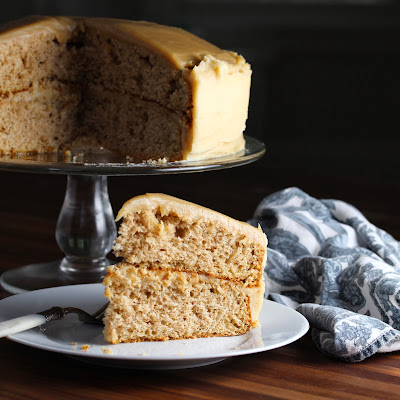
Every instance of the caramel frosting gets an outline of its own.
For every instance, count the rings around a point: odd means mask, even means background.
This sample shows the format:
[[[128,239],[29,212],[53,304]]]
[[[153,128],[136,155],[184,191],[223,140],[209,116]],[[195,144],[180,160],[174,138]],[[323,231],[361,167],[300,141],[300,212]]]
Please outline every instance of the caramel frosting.
[[[239,57],[236,53],[223,50],[187,31],[176,27],[167,26],[145,21],[135,21],[119,19],[105,18],[46,16],[30,16],[4,25],[0,30],[0,37],[1,41],[45,31],[51,31],[56,37],[63,31],[70,33],[78,27],[84,30],[86,26],[106,33],[111,37],[160,53],[178,68],[182,69],[186,68],[190,69],[198,65],[205,57],[210,55],[216,59],[235,66]]]
[[[180,28],[167,26],[145,21],[134,21],[104,18],[85,18],[80,21],[86,26],[105,32],[111,36],[134,45],[142,46],[151,51],[156,51],[161,54],[179,69],[187,68],[191,69],[200,63],[206,55],[211,55],[217,59],[232,64],[236,64],[236,54],[231,52],[222,50],[208,42]]]
[[[58,17],[36,16],[29,16],[16,21],[14,21],[4,24],[0,29],[0,41],[6,41],[21,37],[35,34],[39,32],[50,32],[57,38],[64,34],[70,36],[72,31],[77,27],[77,20],[69,17]]]

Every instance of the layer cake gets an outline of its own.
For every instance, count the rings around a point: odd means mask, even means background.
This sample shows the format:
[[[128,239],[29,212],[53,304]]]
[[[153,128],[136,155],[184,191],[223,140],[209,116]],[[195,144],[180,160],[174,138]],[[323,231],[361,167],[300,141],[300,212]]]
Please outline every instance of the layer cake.
[[[63,151],[88,142],[94,148],[103,147],[117,153],[141,160],[165,158],[170,161],[201,159],[240,152],[244,147],[243,133],[247,117],[250,88],[251,69],[242,56],[219,48],[182,29],[146,22],[102,18],[42,17],[31,17],[3,26],[0,33],[0,153],[52,152]]]

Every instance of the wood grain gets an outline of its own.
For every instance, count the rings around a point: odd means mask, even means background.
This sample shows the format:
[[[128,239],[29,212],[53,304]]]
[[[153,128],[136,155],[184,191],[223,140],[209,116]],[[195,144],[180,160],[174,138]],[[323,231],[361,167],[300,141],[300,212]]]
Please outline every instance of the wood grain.
[[[231,358],[210,366],[183,370],[155,371],[120,369],[94,365],[56,353],[43,351],[18,344],[6,339],[0,339],[0,400],[34,399],[47,400],[53,399],[116,400],[134,399],[263,399],[291,399],[302,400],[335,399],[398,399],[400,390],[400,353],[378,354],[360,363],[350,364],[332,359],[317,351],[309,334],[294,343],[272,351],[251,355]],[[0,173],[2,187],[7,187],[7,196],[0,196],[0,272],[25,264],[56,259],[62,255],[55,242],[54,233],[58,212],[62,203],[65,187],[65,177],[7,173]],[[244,167],[239,170],[171,177],[133,178],[125,177],[109,179],[110,194],[115,210],[132,195],[150,191],[159,191],[179,196],[211,207],[240,219],[250,218],[258,202],[267,194],[290,185],[290,177],[282,172],[270,180],[266,171],[254,176],[256,167]],[[356,205],[375,223],[395,236],[400,238],[399,184],[359,181],[353,184],[343,179],[322,184],[317,175],[297,178],[297,185],[316,197],[341,198]]]

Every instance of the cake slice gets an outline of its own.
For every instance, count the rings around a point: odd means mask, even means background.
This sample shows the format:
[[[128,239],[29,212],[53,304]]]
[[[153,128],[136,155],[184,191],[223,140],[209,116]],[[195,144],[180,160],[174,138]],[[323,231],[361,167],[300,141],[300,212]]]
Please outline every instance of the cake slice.
[[[105,295],[110,301],[104,320],[105,325],[104,336],[111,343],[239,335],[257,326],[264,293],[263,269],[266,261],[266,238],[261,230],[212,210],[164,194],[146,194],[132,199],[125,203],[117,216],[117,220],[123,219],[114,247],[114,254],[124,260],[109,268],[103,283],[105,287]]]

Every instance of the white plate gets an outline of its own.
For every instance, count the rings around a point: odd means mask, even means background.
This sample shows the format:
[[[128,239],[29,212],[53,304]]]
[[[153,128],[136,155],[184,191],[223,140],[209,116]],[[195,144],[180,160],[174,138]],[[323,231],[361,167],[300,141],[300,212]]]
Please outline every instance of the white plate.
[[[45,350],[61,353],[94,363],[127,368],[154,369],[171,369],[195,367],[214,363],[229,357],[250,354],[274,349],[291,343],[305,334],[309,327],[307,320],[295,310],[265,299],[260,315],[260,326],[241,336],[206,338],[183,340],[174,340],[162,342],[146,342],[112,345],[103,340],[102,327],[79,323],[76,317],[71,315],[61,321],[50,322],[41,327],[9,336],[10,340],[29,346]],[[58,287],[34,291],[12,296],[0,301],[0,321],[45,310],[54,306],[68,307],[66,306],[78,307],[92,313],[105,304],[104,287],[100,284],[89,284]],[[90,346],[86,351],[81,347],[86,345]]]

